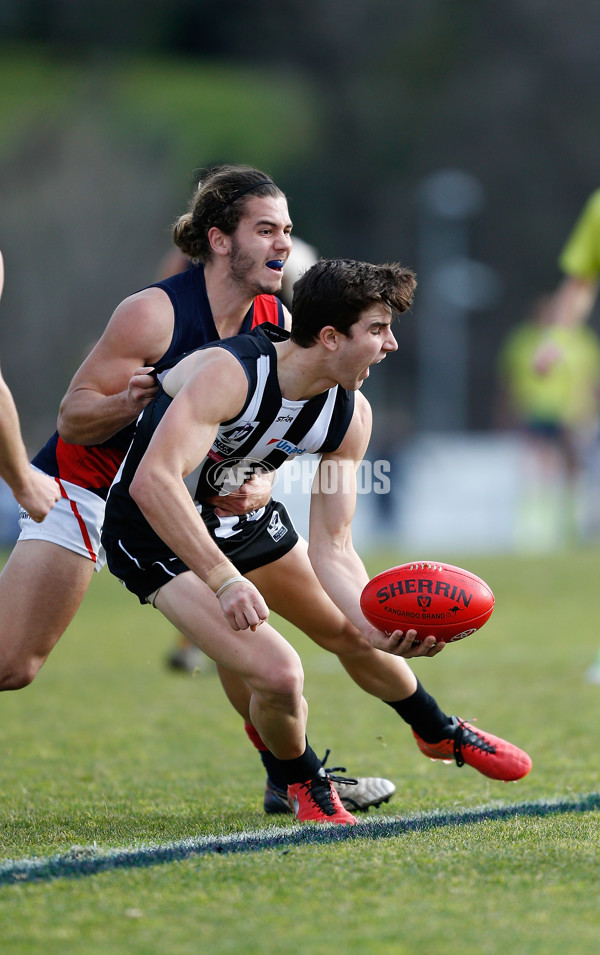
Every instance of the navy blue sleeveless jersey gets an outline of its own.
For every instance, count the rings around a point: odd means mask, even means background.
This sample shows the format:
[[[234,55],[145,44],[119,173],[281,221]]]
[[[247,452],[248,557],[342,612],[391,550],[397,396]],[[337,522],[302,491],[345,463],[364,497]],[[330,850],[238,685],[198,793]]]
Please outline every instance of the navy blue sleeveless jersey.
[[[33,459],[33,464],[50,475],[88,489],[105,498],[133,437],[135,426],[133,422],[100,445],[84,446],[64,443],[56,431]],[[206,290],[203,265],[197,265],[151,286],[163,289],[170,298],[174,311],[174,329],[171,344],[159,361],[169,361],[185,352],[219,340]],[[240,328],[240,335],[248,332],[266,321],[284,328],[284,315],[281,301],[274,295],[258,295],[249,309]]]
[[[248,380],[248,391],[244,405],[237,417],[220,425],[212,445],[200,465],[195,499],[209,530],[213,532],[220,521],[211,505],[205,503],[206,498],[227,494],[238,488],[257,470],[276,470],[287,460],[306,453],[318,454],[337,450],[347,432],[354,410],[354,393],[336,386],[321,394],[302,401],[290,401],[282,396],[277,375],[277,354],[271,340],[268,325],[246,334],[212,344],[232,353],[242,365]],[[122,541],[125,547],[142,545],[147,554],[154,544],[160,549],[163,545],[129,494],[129,487],[141,458],[172,400],[162,389],[139,417],[134,440],[108,497],[104,525],[103,540],[110,558],[110,539]],[[251,525],[257,512],[240,517],[224,519],[222,531],[215,534],[216,538],[243,534],[245,524]],[[284,334],[275,329],[278,339]]]

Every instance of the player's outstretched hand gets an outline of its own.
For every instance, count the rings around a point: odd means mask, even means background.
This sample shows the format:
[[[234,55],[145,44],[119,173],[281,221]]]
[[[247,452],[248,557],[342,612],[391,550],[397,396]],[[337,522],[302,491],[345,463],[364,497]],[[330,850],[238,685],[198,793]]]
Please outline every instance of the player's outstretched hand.
[[[136,369],[129,382],[128,389],[128,400],[131,406],[132,412],[135,416],[140,413],[153,398],[158,390],[158,385],[156,379],[151,373],[154,370],[150,367],[141,367]]]
[[[366,634],[368,640],[375,648],[406,658],[412,658],[426,656],[430,657],[436,655],[444,649],[446,643],[431,635],[425,637],[421,642],[415,643],[415,639],[418,635],[416,630],[401,631],[397,630],[389,635],[372,627]]]
[[[219,598],[221,608],[229,624],[234,631],[244,630],[250,628],[253,632],[268,618],[269,610],[262,596],[256,587],[248,579],[231,584],[223,591]]]

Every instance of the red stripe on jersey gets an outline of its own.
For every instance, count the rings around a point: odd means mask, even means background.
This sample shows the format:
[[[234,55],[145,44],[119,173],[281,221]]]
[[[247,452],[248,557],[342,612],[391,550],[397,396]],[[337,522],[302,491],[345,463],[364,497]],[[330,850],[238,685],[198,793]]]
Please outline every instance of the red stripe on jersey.
[[[97,562],[97,556],[94,552],[85,522],[79,513],[76,502],[72,501],[68,496],[68,495],[59,478],[56,479],[60,489],[62,498],[69,501],[72,512],[78,523],[84,544],[88,551],[90,558],[94,563]]]
[[[252,323],[251,327],[253,328],[266,322],[282,327],[284,326],[283,311],[280,300],[274,295],[261,294],[255,298],[254,303]]]
[[[86,447],[81,445],[67,444],[59,436],[56,449],[56,458],[60,478],[83,487],[94,490],[105,489],[109,488],[125,456],[125,451],[118,449],[99,446]]]

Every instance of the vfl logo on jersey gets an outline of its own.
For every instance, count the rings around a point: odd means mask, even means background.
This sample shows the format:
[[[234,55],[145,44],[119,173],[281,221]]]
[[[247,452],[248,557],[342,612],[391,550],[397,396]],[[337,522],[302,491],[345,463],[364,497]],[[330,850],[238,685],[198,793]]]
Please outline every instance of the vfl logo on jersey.
[[[209,456],[215,460],[220,460],[219,455],[224,456],[228,455],[248,439],[258,425],[258,421],[248,422],[244,424],[220,433],[215,439]]]
[[[308,449],[295,446],[284,439],[273,438],[267,444],[270,445],[275,444],[275,450],[283,450],[288,456],[305,454]]]
[[[224,462],[216,461],[209,468],[205,476],[206,482],[221,496],[225,496],[237,490],[255,474],[259,474],[276,470],[273,466],[259,459],[245,458],[231,458]]]
[[[288,532],[288,528],[283,523],[279,513],[277,510],[273,510],[267,530],[269,534],[276,543]]]

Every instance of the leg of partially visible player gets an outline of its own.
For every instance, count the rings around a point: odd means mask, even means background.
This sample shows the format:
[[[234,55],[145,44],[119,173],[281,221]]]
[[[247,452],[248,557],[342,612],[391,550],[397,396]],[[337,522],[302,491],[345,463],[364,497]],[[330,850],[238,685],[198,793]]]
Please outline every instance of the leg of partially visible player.
[[[0,576],[0,690],[15,690],[30,684],[73,618],[84,597],[94,572],[94,562],[55,543],[42,540],[26,540],[17,542]]]

